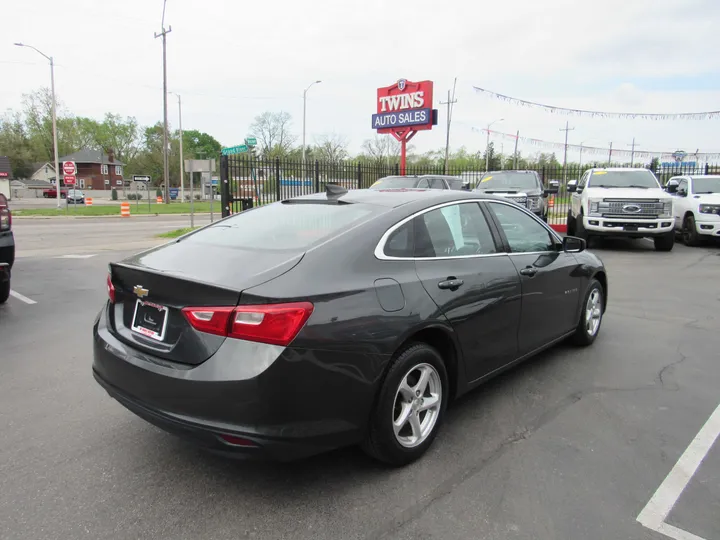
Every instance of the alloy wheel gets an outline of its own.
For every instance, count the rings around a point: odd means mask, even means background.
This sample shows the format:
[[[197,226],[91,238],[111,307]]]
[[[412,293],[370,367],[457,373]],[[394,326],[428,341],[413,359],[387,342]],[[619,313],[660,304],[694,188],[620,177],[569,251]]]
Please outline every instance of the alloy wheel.
[[[437,370],[430,364],[424,363],[415,366],[408,371],[402,379],[395,396],[392,419],[395,436],[399,444],[406,448],[413,448],[423,443],[432,432],[436,424],[440,413],[443,396],[441,379]]]
[[[586,330],[589,336],[595,336],[600,326],[602,315],[602,295],[599,289],[595,288],[589,296],[586,304],[585,315],[585,322]]]

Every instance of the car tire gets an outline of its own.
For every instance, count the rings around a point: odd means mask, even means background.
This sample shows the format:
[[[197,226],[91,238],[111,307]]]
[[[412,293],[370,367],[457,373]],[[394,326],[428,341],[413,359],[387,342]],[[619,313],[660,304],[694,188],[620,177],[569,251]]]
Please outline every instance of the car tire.
[[[605,297],[603,287],[597,279],[592,279],[586,292],[581,309],[580,320],[572,338],[574,344],[580,346],[589,346],[594,342],[599,332],[604,312],[604,301]]]
[[[0,281],[0,304],[4,304],[8,299],[10,295],[11,285],[9,277],[6,281]]]
[[[567,221],[566,222],[567,230],[567,234],[570,236],[575,236],[575,218],[572,216],[571,211],[568,211]]]
[[[657,251],[668,252],[672,250],[675,242],[675,235],[674,230],[670,232],[653,238],[655,250]]]
[[[393,359],[380,391],[370,419],[368,434],[362,446],[366,453],[377,460],[389,465],[399,467],[412,463],[421,457],[431,445],[441,427],[449,395],[449,388],[447,372],[443,359],[436,349],[424,343],[413,343],[402,349]],[[423,411],[431,398],[435,406]],[[425,376],[424,388],[418,388]]]
[[[690,213],[685,219],[683,223],[682,236],[683,241],[687,246],[694,247],[700,245],[700,236],[697,231],[696,224],[694,216]]]

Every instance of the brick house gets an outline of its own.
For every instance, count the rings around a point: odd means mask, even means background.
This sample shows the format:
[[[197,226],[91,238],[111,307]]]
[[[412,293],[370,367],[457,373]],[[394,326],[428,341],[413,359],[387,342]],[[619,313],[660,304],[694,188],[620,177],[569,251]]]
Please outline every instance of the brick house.
[[[125,164],[115,159],[113,150],[110,150],[106,153],[95,150],[81,150],[72,154],[60,157],[59,161],[61,170],[63,161],[75,161],[77,168],[77,180],[79,189],[92,190],[109,190],[112,188],[122,189],[124,185],[123,176],[123,167]]]

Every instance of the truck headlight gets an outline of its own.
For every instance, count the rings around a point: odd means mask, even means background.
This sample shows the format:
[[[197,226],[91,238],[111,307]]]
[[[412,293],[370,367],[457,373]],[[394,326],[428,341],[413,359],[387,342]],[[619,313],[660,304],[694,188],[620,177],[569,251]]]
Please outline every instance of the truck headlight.
[[[600,216],[604,212],[608,212],[610,208],[609,203],[605,202],[601,199],[590,199],[588,202],[588,215],[595,216]]]
[[[699,212],[703,214],[720,214],[720,205],[708,204],[702,204],[700,205],[699,206]]]
[[[541,197],[528,197],[527,202],[527,207],[531,210],[536,210],[540,208],[541,204]]]
[[[660,217],[672,217],[673,213],[673,201],[671,200],[669,201],[665,201],[663,202],[663,206],[662,213]]]

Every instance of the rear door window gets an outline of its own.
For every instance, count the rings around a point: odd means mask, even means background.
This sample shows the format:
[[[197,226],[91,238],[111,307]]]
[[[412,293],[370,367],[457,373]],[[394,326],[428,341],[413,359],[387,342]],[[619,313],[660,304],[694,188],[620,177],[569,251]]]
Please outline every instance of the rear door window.
[[[384,207],[361,204],[323,204],[299,202],[291,203],[276,203],[240,213],[187,236],[183,241],[206,243],[244,249],[261,250],[305,250],[368,220],[388,210]]]
[[[451,257],[497,253],[498,251],[488,224],[477,203],[464,203],[451,205],[427,212],[416,218],[415,229],[415,257]]]

